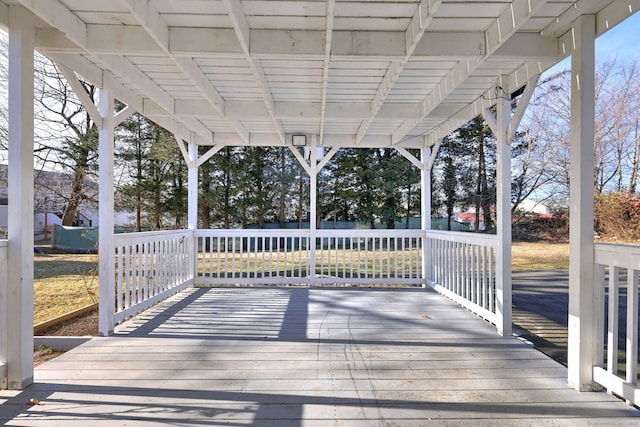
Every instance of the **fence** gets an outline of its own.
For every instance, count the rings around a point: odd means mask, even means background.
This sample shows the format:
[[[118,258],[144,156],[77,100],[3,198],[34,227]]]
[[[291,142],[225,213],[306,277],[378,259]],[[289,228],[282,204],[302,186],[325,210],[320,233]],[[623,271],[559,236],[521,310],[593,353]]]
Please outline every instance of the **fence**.
[[[638,289],[640,270],[640,247],[634,246],[606,244],[596,244],[595,255],[596,278],[600,294],[595,299],[601,303],[599,312],[593,314],[599,316],[598,363],[593,372],[594,381],[606,388],[608,392],[618,395],[634,405],[640,405],[640,391],[638,383]],[[625,339],[620,339],[622,334]]]
[[[247,284],[330,285],[419,285],[423,284],[421,250],[423,232],[417,230],[201,230],[195,232],[198,254],[196,268],[196,284],[223,284],[230,285]]]
[[[455,232],[447,232],[428,230],[427,234],[428,240],[426,251],[428,260],[427,273],[428,282],[434,289],[471,311],[497,325],[499,320],[496,308],[496,256],[495,252],[499,242],[495,235]]]
[[[119,322],[193,283],[193,269],[190,262],[193,256],[192,231],[188,230],[146,232],[114,235],[116,253],[115,308],[115,323]]]

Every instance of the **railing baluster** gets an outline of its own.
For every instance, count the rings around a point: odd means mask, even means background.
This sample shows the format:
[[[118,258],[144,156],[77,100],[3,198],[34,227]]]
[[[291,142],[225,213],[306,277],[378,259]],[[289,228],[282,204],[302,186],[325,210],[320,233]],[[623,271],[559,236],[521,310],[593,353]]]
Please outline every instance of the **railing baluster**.
[[[638,366],[638,271],[630,268],[627,271],[627,316],[626,347],[626,379],[629,384],[637,386]]]

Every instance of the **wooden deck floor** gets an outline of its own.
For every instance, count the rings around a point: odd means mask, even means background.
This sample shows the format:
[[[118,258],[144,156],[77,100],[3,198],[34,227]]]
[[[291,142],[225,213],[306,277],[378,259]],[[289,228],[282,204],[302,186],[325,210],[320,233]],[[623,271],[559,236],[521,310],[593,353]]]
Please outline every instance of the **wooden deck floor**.
[[[604,393],[578,393],[566,385],[566,369],[514,337],[497,337],[494,328],[430,290],[247,288],[191,289],[121,326],[116,336],[95,339],[35,369],[35,384],[0,401],[0,421],[11,426],[273,426],[518,426],[640,425],[640,412]],[[30,406],[26,403],[35,397],[41,404]]]

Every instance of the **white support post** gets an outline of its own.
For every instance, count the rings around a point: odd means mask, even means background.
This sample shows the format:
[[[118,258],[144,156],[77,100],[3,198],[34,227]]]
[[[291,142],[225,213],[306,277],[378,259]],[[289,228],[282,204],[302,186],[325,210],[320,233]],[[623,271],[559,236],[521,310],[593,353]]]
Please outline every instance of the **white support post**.
[[[498,317],[497,331],[500,335],[507,336],[512,335],[512,293],[511,260],[512,225],[511,214],[511,141],[509,129],[511,113],[511,99],[502,93],[498,96],[497,107],[496,128],[494,132],[497,140],[497,194],[496,221],[498,244],[496,259],[496,313]],[[525,104],[519,108],[526,108]]]
[[[114,99],[108,87],[99,90],[99,112],[102,119],[102,126],[99,130],[99,245],[99,332],[104,336],[112,335],[115,327],[114,317],[115,313],[115,253],[114,230],[114,107]]]
[[[317,225],[317,175],[318,171],[317,158],[317,140],[314,134],[311,138],[310,151],[310,223],[310,258],[309,262],[310,276],[309,278],[311,287],[315,286],[316,270],[316,247]]]
[[[424,232],[422,247],[422,267],[423,287],[426,287],[432,279],[431,274],[431,250],[430,239],[426,234],[427,230],[431,230],[431,169],[430,165],[431,151],[431,147],[422,147],[421,152],[421,227]]]
[[[198,147],[196,143],[192,141],[188,146],[188,221],[187,228],[194,232],[198,227]],[[195,275],[197,270],[197,256],[198,252],[197,247],[197,239],[193,233],[191,243],[188,248],[188,256],[190,261],[188,274],[190,278],[195,279]]]
[[[597,307],[598,295],[594,278],[594,190],[593,185],[594,163],[594,114],[595,92],[595,16],[585,15],[577,19],[572,30],[575,45],[572,57],[570,182],[570,243],[568,341],[568,384],[581,391],[594,390],[593,367],[597,360],[597,322],[603,320],[596,317],[599,311]]]
[[[8,71],[9,76],[8,99],[9,112],[8,171],[8,247],[6,295],[6,315],[7,323],[1,326],[6,329],[7,375],[7,385],[9,389],[22,389],[33,382],[33,298],[34,190],[33,155],[34,120],[33,99],[34,95],[33,64],[35,30],[24,8],[9,6],[9,40]]]
[[[187,164],[188,168],[188,223],[187,228],[191,230],[197,229],[198,207],[198,167],[197,163],[198,149],[197,144],[190,142],[188,146],[188,158],[189,160]]]

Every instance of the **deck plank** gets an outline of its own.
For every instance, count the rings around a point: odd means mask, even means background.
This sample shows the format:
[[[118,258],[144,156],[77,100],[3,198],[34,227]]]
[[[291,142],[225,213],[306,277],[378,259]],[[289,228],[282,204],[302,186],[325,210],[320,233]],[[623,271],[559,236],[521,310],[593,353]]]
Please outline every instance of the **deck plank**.
[[[640,412],[604,393],[579,393],[567,386],[566,369],[515,337],[499,337],[492,326],[429,290],[250,288],[190,289],[119,326],[115,336],[92,340],[37,368],[34,385],[0,403],[0,420],[7,425],[51,426],[106,426],[212,425],[293,426],[494,426],[499,419],[512,426],[579,426],[591,424],[639,425]],[[36,397],[41,404],[29,407],[24,402]]]

